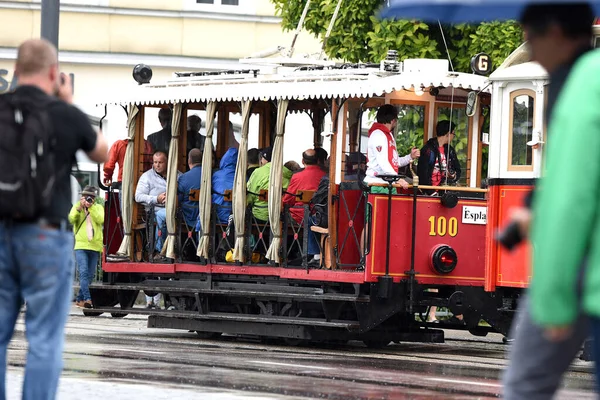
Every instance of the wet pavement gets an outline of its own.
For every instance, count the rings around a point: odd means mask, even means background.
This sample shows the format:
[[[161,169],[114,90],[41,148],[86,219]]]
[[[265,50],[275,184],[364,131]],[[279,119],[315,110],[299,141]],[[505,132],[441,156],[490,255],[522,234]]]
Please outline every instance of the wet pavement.
[[[494,398],[501,394],[499,376],[506,363],[507,345],[503,344],[501,335],[491,334],[483,338],[474,337],[465,332],[446,331],[446,344],[421,344],[411,343],[393,344],[381,350],[367,349],[360,341],[333,347],[288,347],[245,338],[223,337],[217,340],[200,340],[196,334],[185,331],[146,328],[146,317],[131,315],[119,320],[105,315],[98,317],[84,317],[79,309],[73,308],[67,327],[67,340],[65,348],[65,368],[60,386],[58,399],[100,398],[159,399],[303,399],[316,398],[339,399],[437,399]],[[593,363],[576,360],[564,381],[565,388],[558,398],[594,398]],[[20,388],[26,351],[22,320],[9,349],[8,399],[20,399]]]

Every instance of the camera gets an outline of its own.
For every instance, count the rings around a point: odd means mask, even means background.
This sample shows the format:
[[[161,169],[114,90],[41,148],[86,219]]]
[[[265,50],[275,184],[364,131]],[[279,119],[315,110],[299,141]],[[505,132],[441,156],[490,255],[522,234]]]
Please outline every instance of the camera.
[[[86,202],[90,203],[94,203],[94,199],[95,201],[94,197],[90,196],[88,196],[85,198]]]
[[[522,236],[518,225],[516,222],[512,222],[502,231],[497,234],[496,239],[503,247],[510,251],[516,246],[524,240]]]

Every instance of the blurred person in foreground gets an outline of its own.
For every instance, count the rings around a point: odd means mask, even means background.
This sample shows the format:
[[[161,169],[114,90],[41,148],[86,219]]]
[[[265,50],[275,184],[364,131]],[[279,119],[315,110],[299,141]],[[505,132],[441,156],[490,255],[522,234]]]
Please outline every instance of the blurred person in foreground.
[[[28,345],[23,390],[23,399],[54,399],[63,365],[62,356],[64,341],[64,328],[71,304],[74,264],[73,248],[74,238],[67,219],[71,206],[70,172],[77,150],[83,150],[93,162],[102,163],[106,161],[108,149],[106,141],[101,133],[97,134],[92,127],[86,115],[73,105],[73,87],[68,75],[60,73],[57,50],[51,43],[43,39],[30,39],[19,45],[14,75],[18,80],[18,88],[12,93],[2,95],[2,101],[6,106],[5,95],[44,109],[47,117],[46,121],[51,127],[38,125],[38,129],[51,128],[51,135],[59,145],[52,148],[54,172],[54,183],[48,193],[50,205],[43,207],[37,218],[24,220],[18,216],[0,220],[0,339],[0,399],[6,398],[5,378],[7,365],[7,350],[21,306],[26,301],[25,322]],[[5,135],[11,129],[1,126],[2,131]],[[40,192],[39,197],[47,198]],[[25,128],[31,134],[31,128]],[[2,116],[5,110],[2,106]]]
[[[545,173],[533,196],[532,211],[525,207],[515,210],[512,219],[518,223],[521,236],[525,238],[530,234],[533,251],[532,279],[528,295],[523,297],[519,304],[519,312],[510,333],[515,342],[510,351],[510,362],[504,376],[504,399],[551,399],[561,383],[562,376],[579,350],[588,333],[585,312],[600,318],[600,247],[595,243],[599,238],[600,225],[597,220],[597,194],[600,189],[600,161],[595,157],[581,157],[581,143],[592,150],[600,147],[600,52],[590,52],[594,14],[589,4],[564,3],[549,5],[531,5],[524,10],[521,20],[530,48],[532,60],[540,63],[550,75],[547,110],[549,145],[547,152]],[[557,192],[567,181],[573,190]],[[580,285],[584,270],[588,269],[583,290]]]

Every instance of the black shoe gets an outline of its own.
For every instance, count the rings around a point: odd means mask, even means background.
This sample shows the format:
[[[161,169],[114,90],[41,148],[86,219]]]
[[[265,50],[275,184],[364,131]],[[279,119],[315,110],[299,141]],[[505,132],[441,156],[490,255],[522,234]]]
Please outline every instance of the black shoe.
[[[465,324],[464,320],[462,320],[456,317],[457,316],[453,316],[447,320],[447,322],[452,324],[463,325]]]

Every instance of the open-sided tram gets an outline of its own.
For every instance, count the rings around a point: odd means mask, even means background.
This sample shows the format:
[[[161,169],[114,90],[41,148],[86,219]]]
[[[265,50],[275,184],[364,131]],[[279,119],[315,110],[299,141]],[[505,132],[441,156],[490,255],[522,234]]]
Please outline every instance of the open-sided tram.
[[[290,343],[359,340],[370,346],[383,346],[393,341],[443,341],[443,328],[466,329],[478,336],[493,330],[507,335],[518,298],[529,279],[526,244],[509,253],[496,243],[495,231],[506,222],[508,208],[520,203],[541,170],[541,147],[530,145],[532,140],[543,141],[543,109],[547,79],[541,68],[525,59],[520,49],[490,77],[449,71],[446,60],[396,60],[393,56],[377,65],[337,65],[332,62],[271,64],[220,73],[180,73],[168,82],[141,85],[104,104],[122,106],[128,116],[128,144],[121,192],[108,188],[106,211],[102,282],[90,286],[94,309],[83,310],[88,316],[109,312],[115,317],[133,313],[149,315],[148,327],[194,330],[204,337],[218,337],[221,333],[280,338]],[[463,173],[458,186],[423,188],[415,178],[411,187],[396,194],[373,194],[356,174],[367,139],[365,132],[377,106],[394,103],[399,111],[397,138],[399,155],[413,146],[421,147],[433,135],[436,122],[449,118],[458,125],[454,143]],[[240,121],[239,152],[244,154],[253,135],[254,147],[274,146],[269,189],[256,194],[268,201],[269,221],[258,221],[246,206],[246,162],[239,156],[233,190],[223,195],[230,200],[235,228],[234,235],[215,216],[217,205],[211,203],[210,171],[214,156],[221,157],[231,144],[230,121]],[[296,140],[301,135],[310,137],[315,147],[325,147],[329,154],[328,228],[309,226],[312,193],[302,193],[304,219],[298,224],[290,216],[290,206],[282,207],[282,184],[272,171],[282,171],[284,142]],[[153,262],[154,224],[153,215],[133,200],[138,179],[144,171],[145,118],[155,108],[170,107],[173,113],[167,184],[167,236],[164,251],[170,262]],[[186,116],[201,112],[206,123],[206,139],[203,157],[203,176],[199,193],[188,194],[198,200],[202,233],[184,223],[177,203],[176,170],[186,171]],[[321,268],[309,267],[306,257],[307,229],[321,233]],[[462,322],[433,324],[424,322],[430,306],[446,307],[455,315],[463,315]],[[163,294],[165,310],[133,307],[140,290],[148,295]],[[305,115],[311,123],[301,126],[293,117]],[[260,245],[269,250],[264,257],[255,257]],[[485,55],[478,61],[485,70]],[[404,174],[414,179],[409,167]],[[390,179],[389,188],[399,186]],[[122,196],[122,213],[117,196]]]

